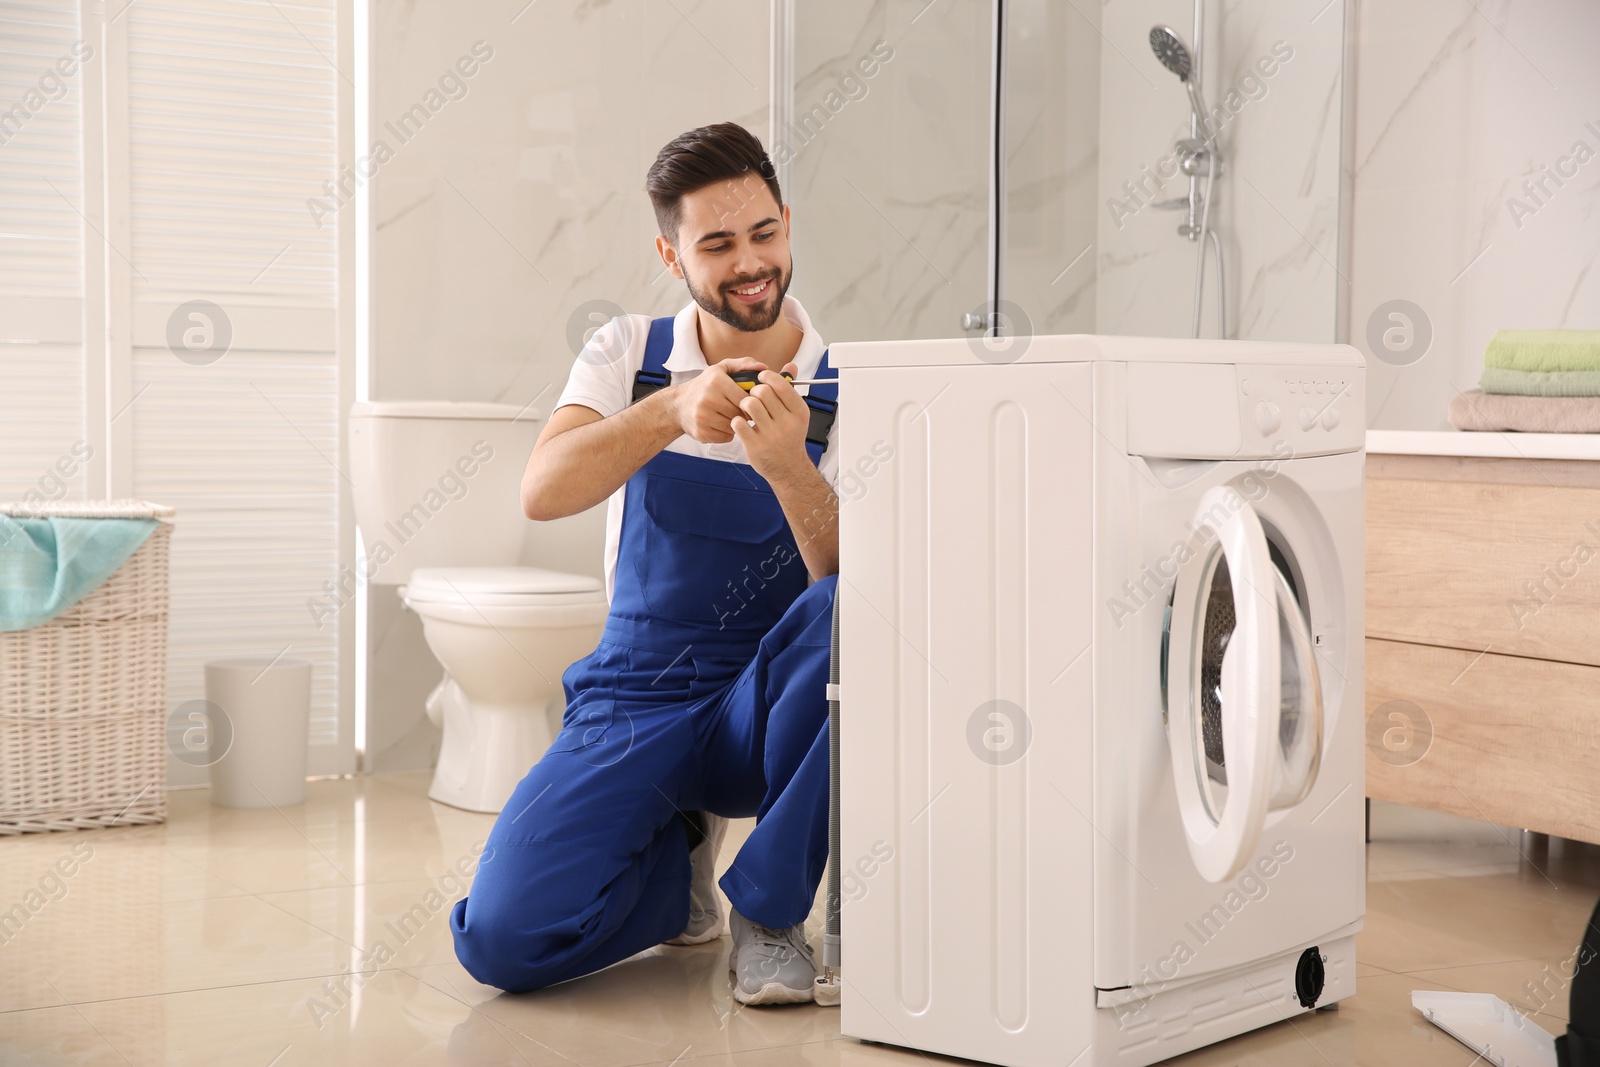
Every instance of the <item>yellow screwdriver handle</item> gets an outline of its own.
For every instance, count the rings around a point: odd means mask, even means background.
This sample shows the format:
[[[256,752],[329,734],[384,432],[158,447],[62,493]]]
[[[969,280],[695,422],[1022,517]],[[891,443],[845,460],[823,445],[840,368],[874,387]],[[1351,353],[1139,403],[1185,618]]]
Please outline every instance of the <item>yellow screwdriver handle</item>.
[[[759,371],[734,371],[730,376],[735,383],[746,392],[750,391],[759,381]],[[792,376],[783,372],[783,377],[788,380],[793,381]]]

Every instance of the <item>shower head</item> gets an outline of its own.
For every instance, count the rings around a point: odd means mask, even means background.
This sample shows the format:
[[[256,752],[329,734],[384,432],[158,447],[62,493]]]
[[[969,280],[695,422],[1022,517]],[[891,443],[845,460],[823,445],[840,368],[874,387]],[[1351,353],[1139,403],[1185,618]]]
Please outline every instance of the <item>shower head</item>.
[[[1168,70],[1177,75],[1187,91],[1192,111],[1191,133],[1195,137],[1201,137],[1208,127],[1208,114],[1198,82],[1195,69],[1195,57],[1172,28],[1164,25],[1157,25],[1150,30],[1148,39],[1157,58]]]
[[[1178,76],[1181,80],[1187,82],[1192,71],[1192,65],[1190,53],[1177,33],[1169,26],[1159,25],[1152,28],[1149,33],[1149,42],[1156,56],[1167,69]]]

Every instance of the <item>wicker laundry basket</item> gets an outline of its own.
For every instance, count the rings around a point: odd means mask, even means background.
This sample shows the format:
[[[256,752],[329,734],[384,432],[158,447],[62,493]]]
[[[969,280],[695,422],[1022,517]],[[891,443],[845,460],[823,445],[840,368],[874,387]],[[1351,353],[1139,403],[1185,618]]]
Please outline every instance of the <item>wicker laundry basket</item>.
[[[78,603],[46,623],[28,630],[0,633],[0,835],[165,821],[166,815],[165,769],[165,713],[169,547],[174,509],[142,501],[120,500],[47,504],[0,504],[0,513],[17,517],[155,518],[163,521],[109,579]]]

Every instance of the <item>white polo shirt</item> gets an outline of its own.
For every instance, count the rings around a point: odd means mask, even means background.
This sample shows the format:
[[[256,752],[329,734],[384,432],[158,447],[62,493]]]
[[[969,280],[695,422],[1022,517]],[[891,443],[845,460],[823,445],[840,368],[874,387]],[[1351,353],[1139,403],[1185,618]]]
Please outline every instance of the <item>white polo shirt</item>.
[[[635,377],[642,367],[651,318],[646,315],[617,316],[596,331],[574,364],[567,385],[554,407],[577,404],[591,408],[607,419],[629,406]],[[674,385],[688,381],[706,369],[707,363],[699,342],[696,305],[693,301],[674,316],[672,352],[664,363]],[[804,333],[794,359],[800,380],[815,377],[826,346],[796,298],[785,296],[781,313]],[[623,484],[609,497],[605,553],[605,576],[608,601],[612,599],[626,488]],[[682,434],[666,447],[673,452],[731,462],[748,462],[741,442],[736,438],[727,444],[706,444]],[[819,473],[837,493],[838,463],[835,431],[830,430],[828,444],[818,464]],[[809,393],[809,386],[798,386],[801,395]]]

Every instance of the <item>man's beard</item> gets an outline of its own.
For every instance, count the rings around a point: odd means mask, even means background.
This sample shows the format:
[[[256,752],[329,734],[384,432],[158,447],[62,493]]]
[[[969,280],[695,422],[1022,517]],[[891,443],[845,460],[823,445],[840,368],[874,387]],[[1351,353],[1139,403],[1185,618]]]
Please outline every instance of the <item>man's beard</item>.
[[[745,332],[757,332],[772,327],[782,313],[782,305],[792,278],[793,266],[791,261],[789,268],[776,278],[772,279],[770,287],[776,290],[769,303],[765,297],[759,305],[747,305],[733,300],[725,289],[716,293],[707,293],[696,285],[685,266],[684,271],[686,283],[692,297],[701,308],[735,329]],[[759,277],[732,284],[729,288],[744,288],[764,280]]]

